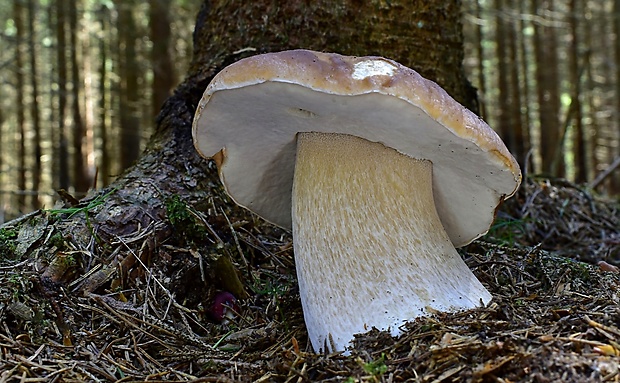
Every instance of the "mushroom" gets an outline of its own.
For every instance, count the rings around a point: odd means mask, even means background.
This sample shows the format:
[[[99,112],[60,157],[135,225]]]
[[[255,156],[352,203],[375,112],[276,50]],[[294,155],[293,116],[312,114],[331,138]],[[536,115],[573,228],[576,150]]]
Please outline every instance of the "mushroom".
[[[229,320],[235,318],[235,313],[239,311],[239,307],[237,304],[237,300],[235,296],[231,293],[226,291],[221,291],[216,293],[211,306],[208,312],[209,316],[215,321],[222,324],[227,324]]]
[[[514,194],[521,181],[520,167],[495,132],[488,125],[449,96],[440,86],[394,61],[379,57],[354,57],[303,50],[293,50],[249,57],[230,65],[217,74],[204,92],[193,121],[193,141],[200,155],[215,159],[224,188],[234,201],[279,226],[292,230],[299,289],[309,338],[315,351],[340,351],[349,346],[355,335],[375,327],[398,335],[404,322],[429,313],[473,308],[488,303],[492,298],[454,249],[465,245],[489,231],[497,208],[504,199]]]

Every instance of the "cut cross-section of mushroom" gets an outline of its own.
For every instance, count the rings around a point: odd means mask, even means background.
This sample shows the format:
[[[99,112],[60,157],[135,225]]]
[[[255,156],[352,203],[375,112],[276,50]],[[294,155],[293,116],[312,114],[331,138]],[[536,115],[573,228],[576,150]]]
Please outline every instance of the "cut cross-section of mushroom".
[[[356,333],[375,327],[396,333],[401,322],[423,315],[429,307],[439,311],[469,308],[490,301],[490,296],[453,249],[467,244],[488,231],[499,203],[514,193],[521,181],[519,166],[495,132],[483,121],[450,97],[442,88],[408,68],[382,57],[354,57],[300,50],[252,56],[223,69],[209,84],[197,109],[193,125],[194,146],[203,156],[215,159],[225,189],[235,201],[273,223],[292,230],[305,319],[314,349],[343,350]]]

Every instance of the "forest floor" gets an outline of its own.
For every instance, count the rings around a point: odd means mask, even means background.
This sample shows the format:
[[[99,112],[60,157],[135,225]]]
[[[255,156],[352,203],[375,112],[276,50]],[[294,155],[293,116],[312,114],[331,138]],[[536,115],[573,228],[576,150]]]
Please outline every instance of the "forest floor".
[[[41,212],[30,217],[31,225],[23,227],[10,223],[0,228],[0,382],[167,381],[224,382],[576,382],[620,382],[620,256],[620,206],[617,201],[606,201],[568,183],[530,180],[502,208],[490,233],[460,251],[467,263],[493,295],[493,301],[484,308],[448,314],[439,313],[407,323],[400,338],[374,330],[357,337],[349,354],[314,354],[309,347],[296,283],[291,235],[266,224],[218,197],[204,203],[174,200],[168,206],[168,219],[174,233],[162,242],[153,240],[150,226],[102,245],[93,229],[93,247],[77,248],[68,237],[49,229],[49,222],[88,211]],[[210,305],[219,287],[239,295],[237,314],[226,325],[210,320]],[[97,209],[96,198],[88,209]]]

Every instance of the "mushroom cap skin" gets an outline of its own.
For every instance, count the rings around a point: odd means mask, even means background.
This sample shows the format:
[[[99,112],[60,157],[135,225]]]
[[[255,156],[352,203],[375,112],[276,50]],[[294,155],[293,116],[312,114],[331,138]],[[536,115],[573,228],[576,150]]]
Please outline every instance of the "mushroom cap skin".
[[[216,161],[224,187],[236,203],[256,213],[272,223],[287,229],[291,229],[291,194],[295,162],[296,134],[302,132],[345,133],[383,144],[413,158],[430,160],[433,165],[433,193],[437,211],[444,228],[455,247],[463,246],[486,233],[494,220],[495,211],[501,202],[515,193],[521,181],[519,165],[498,136],[486,123],[451,97],[437,84],[420,76],[417,72],[394,61],[380,57],[355,57],[304,50],[294,50],[252,56],[230,65],[217,74],[206,89],[196,111],[193,123],[194,144],[200,154]]]

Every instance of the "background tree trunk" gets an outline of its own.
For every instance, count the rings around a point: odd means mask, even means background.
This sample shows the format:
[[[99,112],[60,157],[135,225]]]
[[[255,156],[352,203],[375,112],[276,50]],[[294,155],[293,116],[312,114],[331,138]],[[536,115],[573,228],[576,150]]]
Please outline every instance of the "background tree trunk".
[[[152,100],[151,104],[155,116],[158,114],[161,107],[165,101],[170,95],[176,82],[176,78],[171,53],[171,32],[169,12],[170,12],[170,0],[149,0],[149,34],[152,42],[151,57],[151,62],[153,78],[152,85]]]
[[[508,24],[507,33],[507,40],[509,55],[509,66],[510,70],[509,74],[510,84],[510,108],[512,127],[507,128],[510,132],[508,146],[522,168],[525,168],[524,163],[528,148],[529,134],[527,127],[523,124],[522,101],[520,84],[521,82],[519,68],[519,50],[517,45],[519,38],[517,32],[518,20],[513,17]],[[514,10],[515,1],[509,0],[510,5]]]
[[[582,67],[580,67],[579,58],[583,57],[579,51],[579,38],[580,32],[578,22],[578,13],[583,11],[580,6],[580,1],[574,0],[570,0],[569,5],[569,17],[568,17],[571,40],[569,46],[568,62],[569,70],[569,77],[571,81],[571,103],[570,107],[572,111],[571,116],[572,124],[567,124],[567,126],[572,126],[572,136],[574,159],[575,176],[574,178],[577,183],[585,183],[588,179],[588,169],[586,147],[586,136],[584,132],[582,106],[580,97],[582,93],[581,78]],[[581,65],[585,65],[588,60],[584,60]]]
[[[593,43],[592,36],[594,32],[594,25],[585,22],[583,36],[583,46],[588,47],[588,54],[585,55],[585,61],[583,64],[585,67],[585,76],[586,88],[589,90],[584,101],[584,107],[590,111],[595,111],[598,109],[597,100],[595,96],[595,92],[597,85],[594,79],[593,70],[593,62],[592,57]],[[599,163],[596,148],[598,144],[599,118],[596,113],[590,112],[588,116],[590,120],[590,129],[591,131],[589,139],[591,143],[591,147],[586,161],[591,165],[592,174],[595,174]],[[595,17],[590,1],[586,1],[584,8],[584,13],[588,19]],[[599,28],[605,28],[604,22]]]
[[[617,132],[620,131],[620,65],[615,65],[615,71],[616,87],[615,91],[616,103],[615,111],[616,125],[616,132],[615,137],[609,137],[608,142],[613,142],[614,138],[618,141],[620,134]],[[613,23],[613,28],[616,36],[614,49],[616,60],[620,60],[620,17],[615,17]],[[620,156],[620,148],[616,147],[608,146],[607,155],[607,159],[609,164],[613,163],[614,159],[618,156]],[[620,182],[618,177],[610,177],[610,189],[613,191],[620,191]],[[620,15],[620,0],[614,0],[613,15]]]
[[[72,87],[72,109],[73,128],[72,132],[73,154],[73,171],[75,190],[82,197],[93,185],[88,166],[87,151],[87,133],[83,115],[81,102],[82,98],[82,85],[78,60],[78,52],[80,48],[78,41],[77,8],[81,2],[75,1],[69,1],[69,20],[70,42],[71,77]]]
[[[70,184],[68,140],[66,121],[67,95],[67,73],[66,46],[67,42],[66,35],[66,15],[67,11],[66,0],[56,0],[56,29],[58,70],[58,130],[55,136],[56,139],[57,155],[55,162],[58,168],[58,181],[53,183],[55,187],[62,189],[68,189]]]
[[[495,0],[494,5],[497,13],[496,18],[496,57],[498,58],[497,77],[499,96],[498,106],[499,112],[497,129],[505,144],[523,168],[524,148],[525,139],[522,125],[518,67],[515,26],[506,10],[508,4],[502,0]]]
[[[477,61],[478,92],[480,98],[486,101],[487,92],[484,63],[484,38],[482,28],[482,23],[478,22],[475,27],[475,41]],[[482,14],[480,0],[475,0],[475,16],[477,20],[482,20]],[[485,102],[479,102],[479,113],[480,117],[486,120],[487,117],[486,106]]]
[[[18,208],[22,211],[26,211],[26,161],[26,122],[24,98],[25,94],[24,68],[23,64],[24,60],[22,51],[24,38],[23,8],[21,2],[17,1],[13,3],[13,16],[16,30],[15,37],[16,41],[15,46],[15,69],[16,67],[15,78],[16,96],[15,103],[17,107],[17,121],[18,155],[18,195],[17,200]]]
[[[521,102],[520,107],[525,106],[523,116],[523,122],[522,124],[524,131],[523,155],[525,156],[525,160],[521,164],[523,173],[528,169],[532,169],[533,163],[530,155],[528,164],[524,163],[528,158],[528,154],[533,146],[531,139],[532,134],[530,117],[529,112],[532,104],[530,100],[529,90],[530,88],[530,73],[528,69],[529,56],[528,55],[528,47],[527,38],[523,32],[528,28],[529,24],[524,17],[520,17],[518,21],[518,29],[520,32],[518,36],[520,56],[518,61],[519,71],[521,79],[519,87],[521,95]],[[527,2],[520,0],[514,0],[513,4],[517,2],[519,15],[526,15]],[[527,177],[525,173],[523,178]]]
[[[508,53],[506,17],[503,13],[503,0],[494,0],[494,7],[496,11],[496,27],[495,40],[496,56],[498,60],[497,65],[498,102],[499,112],[497,128],[510,150],[510,136],[512,129],[512,124],[511,117],[509,81],[510,80],[509,63],[510,58]]]
[[[4,193],[0,192],[0,226],[5,222],[5,200]],[[0,108],[0,142],[3,142],[4,136],[3,127],[4,129],[5,116],[2,108]],[[4,163],[3,156],[0,156],[0,185],[3,185],[4,177]],[[0,98],[1,100],[4,96],[2,92],[0,92]]]
[[[39,109],[38,75],[36,58],[37,52],[35,42],[37,38],[35,34],[35,23],[36,13],[34,0],[28,0],[27,4],[28,12],[28,44],[30,64],[30,73],[32,100],[30,105],[33,134],[33,144],[34,166],[32,172],[32,188],[33,192],[31,205],[35,210],[40,208],[40,202],[38,192],[41,180],[42,170],[41,125]]]
[[[561,131],[559,118],[560,108],[557,47],[554,21],[551,17],[553,6],[553,0],[532,0],[531,7],[532,14],[540,15],[539,21],[534,21],[534,47],[536,63],[536,81],[539,109],[540,135],[540,151],[542,166],[542,172],[548,176],[564,176],[564,165],[561,153],[560,131]]]
[[[108,151],[109,146],[108,139],[108,125],[107,112],[109,107],[108,90],[108,72],[107,68],[108,52],[109,46],[105,38],[99,39],[99,98],[98,102],[99,112],[99,136],[100,140],[99,145],[100,152],[99,163],[99,178],[101,179],[103,187],[107,186],[110,182],[112,174],[111,168],[112,157]],[[102,35],[106,35],[108,31],[110,23],[109,18],[109,10],[105,5],[101,5],[99,13],[99,22],[101,27]]]
[[[141,125],[138,116],[139,105],[138,84],[139,73],[136,52],[136,26],[133,14],[133,1],[115,1],[118,11],[118,44],[120,85],[118,89],[120,93],[118,96],[121,103],[120,110],[120,148],[121,168],[125,169],[132,165],[140,155],[140,149]]]

